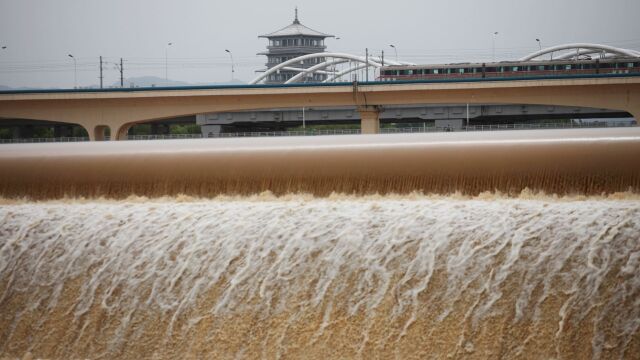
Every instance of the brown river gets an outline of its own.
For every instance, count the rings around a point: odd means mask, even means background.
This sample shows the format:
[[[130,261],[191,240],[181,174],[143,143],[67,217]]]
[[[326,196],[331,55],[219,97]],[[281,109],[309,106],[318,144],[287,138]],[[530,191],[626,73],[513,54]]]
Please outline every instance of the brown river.
[[[0,359],[116,359],[299,359],[638,359],[640,350],[640,128],[611,129],[252,139],[231,139],[70,144],[2,145],[0,152]]]

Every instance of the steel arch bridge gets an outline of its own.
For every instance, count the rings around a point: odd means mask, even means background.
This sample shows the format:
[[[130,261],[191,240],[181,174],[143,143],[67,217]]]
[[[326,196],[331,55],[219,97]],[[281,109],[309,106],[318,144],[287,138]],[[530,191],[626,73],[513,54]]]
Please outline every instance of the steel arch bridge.
[[[326,52],[321,52],[301,56],[281,63],[269,69],[259,76],[250,82],[250,84],[257,84],[268,78],[269,75],[277,73],[281,70],[294,71],[299,73],[284,83],[288,84],[303,81],[307,75],[318,73],[328,74],[329,76],[324,82],[330,82],[357,71],[370,68],[377,69],[383,67],[383,60],[385,65],[414,65],[410,63],[385,59],[375,56],[366,57],[344,53]],[[296,67],[303,61],[322,57],[325,61],[308,68]],[[348,64],[347,68],[339,71],[335,69],[335,65]]]
[[[541,58],[546,55],[549,55],[552,60],[576,60],[582,57],[591,57],[596,56],[601,59],[615,57],[640,57],[640,52],[635,50],[620,48],[606,45],[591,43],[569,43],[545,48],[518,59],[518,61],[529,61],[542,60]],[[557,56],[553,56],[557,52],[561,53]]]
[[[336,81],[349,74],[369,68],[378,69],[385,65],[416,65],[405,61],[384,60],[376,56],[366,57],[344,53],[326,52],[320,52],[301,56],[281,63],[269,69],[249,83],[257,84],[265,80],[272,74],[277,73],[282,70],[298,72],[295,76],[285,82],[285,84],[304,82],[307,77],[316,73],[328,75],[324,83]],[[640,57],[640,51],[592,43],[569,43],[545,48],[522,57],[517,61],[542,61],[544,56],[549,55],[552,60],[574,60],[597,56],[602,59],[616,57]],[[307,68],[298,67],[305,60],[321,58],[325,61]],[[347,64],[346,69],[338,70],[335,66]]]

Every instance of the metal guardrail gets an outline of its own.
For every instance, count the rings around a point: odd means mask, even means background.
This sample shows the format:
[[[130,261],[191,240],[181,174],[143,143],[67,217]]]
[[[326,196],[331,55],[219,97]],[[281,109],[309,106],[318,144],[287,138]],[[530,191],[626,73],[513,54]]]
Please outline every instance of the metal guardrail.
[[[41,143],[64,142],[80,142],[89,141],[89,137],[60,137],[58,138],[27,138],[5,139],[0,139],[0,144],[17,143]]]
[[[502,131],[507,130],[559,129],[578,128],[634,127],[638,125],[628,121],[623,122],[598,122],[578,124],[572,123],[550,123],[528,124],[503,124],[481,125],[473,125],[460,128],[425,126],[419,127],[385,128],[380,129],[380,134],[419,133],[448,132]],[[254,137],[279,137],[302,136],[347,135],[353,135],[361,133],[360,129],[339,129],[335,130],[292,131],[270,132],[249,132],[227,133],[214,134],[208,137],[201,134],[178,134],[156,135],[129,135],[126,140],[159,140],[182,139],[223,138]],[[61,138],[37,138],[15,139],[0,139],[0,144],[15,143],[41,143],[64,142],[76,142],[89,141],[88,137],[63,137]],[[104,138],[109,141],[109,136]]]
[[[501,124],[479,125],[471,125],[460,128],[442,127],[427,126],[419,127],[393,128],[381,128],[379,132],[388,134],[391,133],[415,133],[438,132],[462,132],[485,131],[516,130],[554,129],[587,128],[625,127],[634,127],[638,125],[627,121],[622,122],[598,122],[578,124],[574,123],[550,123],[528,124]]]
[[[304,131],[284,131],[262,132],[248,132],[226,133],[213,134],[209,136],[204,136],[200,134],[183,134],[153,135],[130,135],[126,138],[129,140],[154,140],[177,139],[188,139],[211,138],[226,138],[249,137],[279,137],[302,136],[342,135],[347,135],[360,134],[360,129],[339,129],[335,130],[326,130]]]
[[[97,88],[83,89],[42,89],[20,90],[4,90],[0,91],[0,95],[9,94],[27,94],[50,93],[91,93],[114,92],[130,92],[151,91],[204,90],[235,89],[281,88],[286,87],[292,88],[299,87],[326,87],[353,86],[352,82],[319,83],[314,82],[309,83],[277,84],[264,84],[214,85],[188,86],[150,87],[128,88],[105,88],[101,89]],[[552,75],[530,76],[504,77],[478,78],[452,79],[414,80],[382,81],[356,82],[361,86],[380,86],[392,84],[414,84],[443,83],[501,81],[538,80],[609,78],[639,77],[640,73],[631,73],[629,74],[593,74],[571,75]]]

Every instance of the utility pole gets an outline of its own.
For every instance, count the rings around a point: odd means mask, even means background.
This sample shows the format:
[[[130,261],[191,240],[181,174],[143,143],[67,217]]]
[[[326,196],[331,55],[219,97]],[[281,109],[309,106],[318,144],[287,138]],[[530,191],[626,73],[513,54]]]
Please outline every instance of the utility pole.
[[[165,48],[165,86],[168,86],[168,50],[169,48],[172,44],[172,42],[169,42]]]
[[[124,86],[123,68],[123,60],[121,57],[120,62],[120,78],[121,88],[125,87]]]
[[[226,52],[230,55],[231,61],[231,81],[233,81],[234,80],[235,70],[233,55],[231,51],[227,49],[225,49],[225,53]],[[296,12],[297,14],[297,9]]]
[[[74,89],[77,89],[77,64],[76,59],[72,54],[68,54],[68,57],[72,58],[72,59],[74,62]]]
[[[495,42],[496,36],[500,33],[496,31],[496,32],[493,33],[492,38],[492,61],[495,62]]]
[[[384,60],[384,50],[382,50],[381,55],[381,64],[382,66],[379,71],[379,75],[378,79],[380,80],[384,80],[383,79],[382,77],[383,73],[382,67],[383,69],[385,65]]]
[[[370,81],[369,80],[369,59],[368,48],[366,48],[366,82]]]
[[[467,101],[466,108],[466,126],[468,129],[469,125],[469,104]]]
[[[389,45],[389,46],[394,49],[395,54],[396,62],[398,62],[398,54],[396,46],[392,44]]]
[[[101,55],[100,58],[100,77],[99,75],[100,82],[100,89],[104,88],[103,87],[103,60]]]

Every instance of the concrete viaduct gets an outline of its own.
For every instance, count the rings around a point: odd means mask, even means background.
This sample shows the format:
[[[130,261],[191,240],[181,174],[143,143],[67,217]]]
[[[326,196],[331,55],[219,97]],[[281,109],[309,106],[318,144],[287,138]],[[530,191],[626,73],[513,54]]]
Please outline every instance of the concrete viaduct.
[[[395,83],[362,83],[314,84],[279,86],[269,86],[265,85],[221,87],[130,89],[78,91],[73,90],[8,92],[0,93],[0,123],[5,119],[24,119],[70,123],[82,126],[88,131],[91,140],[104,140],[104,129],[110,128],[113,140],[125,139],[129,128],[136,124],[163,120],[169,118],[205,113],[271,109],[332,106],[356,106],[361,116],[361,128],[363,133],[370,134],[379,132],[379,108],[388,105],[435,104],[480,104],[495,103],[591,107],[625,111],[640,119],[640,76],[627,76],[609,75],[553,78],[492,80]]]

